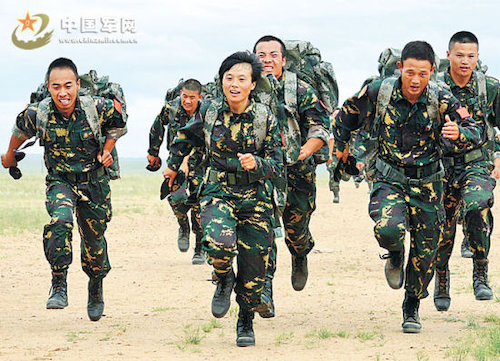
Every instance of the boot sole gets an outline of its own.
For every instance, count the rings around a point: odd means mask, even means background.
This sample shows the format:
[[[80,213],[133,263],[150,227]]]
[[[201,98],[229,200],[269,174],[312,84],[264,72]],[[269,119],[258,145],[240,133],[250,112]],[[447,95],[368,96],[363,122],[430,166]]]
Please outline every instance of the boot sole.
[[[67,307],[69,305],[67,304],[53,304],[51,303],[46,305],[46,309],[63,309]]]
[[[403,331],[403,333],[420,333],[421,331],[421,325],[414,323],[413,323],[407,322],[409,323],[404,323],[402,327]]]
[[[491,295],[479,295],[475,296],[475,299],[480,301],[491,300],[493,299],[493,296]]]
[[[192,264],[195,265],[200,265],[205,263],[205,258],[193,258],[192,260]]]
[[[255,339],[248,337],[241,337],[236,340],[236,345],[239,347],[255,346]]]

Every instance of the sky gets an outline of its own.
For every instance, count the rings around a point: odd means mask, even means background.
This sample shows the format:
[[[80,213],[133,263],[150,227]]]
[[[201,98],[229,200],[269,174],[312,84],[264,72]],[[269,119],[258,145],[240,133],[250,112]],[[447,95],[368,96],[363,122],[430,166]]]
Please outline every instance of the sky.
[[[29,96],[43,80],[48,64],[54,59],[61,56],[72,58],[81,74],[93,68],[100,75],[109,75],[111,81],[120,83],[125,92],[128,114],[128,134],[118,141],[117,147],[121,157],[145,158],[148,146],[148,133],[154,119],[161,109],[166,90],[176,85],[180,78],[196,78],[205,83],[212,80],[224,58],[236,51],[252,49],[255,41],[263,35],[271,34],[287,40],[307,40],[320,49],[323,60],[333,63],[339,87],[341,102],[358,90],[364,79],[377,73],[377,62],[380,52],[387,47],[401,48],[408,42],[414,40],[427,40],[440,57],[445,57],[449,39],[456,31],[467,30],[476,34],[480,43],[480,59],[489,66],[488,74],[500,78],[500,26],[498,19],[500,4],[497,0],[436,0],[404,1],[350,0],[310,1],[282,0],[266,1],[192,0],[140,1],[120,0],[71,2],[71,6],[59,1],[3,1],[0,5],[0,72],[1,76],[0,97],[0,153],[6,152],[16,115],[29,103]],[[41,16],[33,25],[35,32],[28,29],[21,31],[22,24],[16,19],[25,19],[27,11],[33,19],[37,13],[49,16],[47,28],[37,36],[53,30],[50,42],[40,48],[29,50],[17,48],[12,41],[13,31],[17,39],[25,41],[33,40],[42,23]],[[82,43],[88,38],[103,42],[113,39],[123,43]],[[40,147],[34,146],[27,153],[41,153]],[[161,156],[165,158],[166,148],[162,146]]]

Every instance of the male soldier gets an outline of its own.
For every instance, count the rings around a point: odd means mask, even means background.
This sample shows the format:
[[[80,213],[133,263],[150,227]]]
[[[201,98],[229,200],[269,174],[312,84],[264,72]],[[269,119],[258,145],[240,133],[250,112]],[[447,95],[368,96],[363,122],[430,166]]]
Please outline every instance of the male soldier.
[[[465,108],[460,108],[460,103],[449,92],[428,81],[434,69],[434,51],[428,43],[414,40],[404,47],[398,67],[401,73],[398,77],[376,80],[365,86],[354,96],[346,100],[333,125],[337,157],[344,159],[349,155],[347,146],[352,131],[366,124],[372,138],[378,142],[374,149],[378,150],[373,171],[375,171],[373,189],[370,196],[369,213],[375,223],[374,234],[381,247],[388,250],[385,274],[391,288],[398,289],[404,284],[404,243],[406,226],[410,233],[410,251],[406,271],[405,296],[403,304],[403,332],[418,333],[421,329],[418,311],[420,300],[428,295],[427,286],[432,278],[437,246],[442,237],[444,211],[442,203],[443,185],[443,169],[439,142],[458,149],[464,149],[470,142],[479,142],[479,131],[474,126]]]
[[[473,254],[473,285],[476,300],[489,300],[493,298],[492,291],[488,283],[488,255],[490,247],[490,238],[493,226],[493,217],[491,211],[493,203],[493,191],[497,182],[489,175],[493,169],[495,135],[494,128],[500,122],[500,115],[495,112],[495,105],[498,100],[500,91],[498,80],[483,74],[481,70],[475,70],[478,60],[478,40],[475,35],[467,31],[459,31],[451,37],[447,54],[450,64],[448,71],[439,73],[438,78],[446,83],[453,94],[473,117],[482,134],[481,141],[476,147],[462,152],[456,152],[452,149],[445,149],[444,162],[446,173],[444,180],[444,203],[446,214],[445,232],[437,254],[434,302],[438,311],[447,311],[451,301],[449,292],[450,276],[448,263],[453,248],[456,230],[457,219],[461,204],[463,203],[463,224],[465,239],[469,241],[469,246]]]
[[[109,177],[106,170],[114,162],[111,153],[118,138],[126,133],[126,114],[122,114],[122,108],[118,101],[99,97],[79,96],[80,82],[76,66],[70,59],[58,58],[49,65],[46,75],[47,87],[51,97],[37,103],[32,103],[18,115],[7,152],[1,156],[2,164],[5,168],[17,165],[14,150],[19,148],[24,141],[36,135],[44,147],[44,158],[48,173],[46,177],[46,207],[52,221],[44,227],[43,238],[45,255],[52,269],[52,286],[50,295],[46,305],[47,309],[63,309],[68,305],[66,276],[68,268],[72,260],[72,249],[71,242],[73,223],[73,212],[75,212],[82,242],[81,251],[81,262],[84,272],[89,276],[87,309],[89,318],[93,321],[100,320],[104,307],[102,281],[111,268],[108,258],[106,241],[104,234],[111,216]],[[105,138],[104,144],[95,138],[93,125],[100,126],[100,132]]]
[[[287,119],[278,119],[285,143],[285,149],[284,153],[287,163],[286,169],[288,186],[286,204],[282,215],[286,236],[286,243],[292,256],[292,267],[291,280],[293,288],[298,292],[305,287],[308,275],[307,260],[307,255],[315,245],[309,229],[310,218],[315,208],[316,189],[315,184],[315,170],[316,166],[312,155],[328,142],[329,136],[329,116],[326,110],[321,104],[315,91],[309,84],[297,78],[296,74],[285,70],[286,58],[286,49],[283,41],[276,37],[268,35],[259,39],[254,46],[253,52],[258,56],[264,67],[263,74],[273,74],[278,81],[277,97],[278,107],[284,108]],[[272,295],[271,282],[275,269],[275,255],[271,254],[265,287],[263,295]],[[286,101],[291,98],[296,99],[294,106]],[[290,124],[298,124],[298,129],[293,129]]]
[[[178,247],[181,252],[186,252],[189,248],[189,238],[190,228],[187,213],[191,208],[191,216],[192,228],[196,238],[196,242],[192,264],[203,264],[205,260],[201,242],[203,237],[200,222],[200,208],[199,201],[194,197],[201,181],[203,176],[203,170],[200,165],[204,155],[196,148],[191,155],[185,158],[182,169],[187,176],[187,187],[182,187],[169,195],[168,200],[180,226],[178,237]],[[169,149],[179,129],[185,126],[187,122],[199,109],[199,104],[202,97],[201,92],[201,85],[199,81],[194,79],[188,79],[183,83],[180,97],[166,103],[154,121],[150,131],[149,148],[147,158],[150,166],[159,166],[159,149],[163,141],[166,126],[168,126],[167,139],[167,149]],[[187,192],[188,188],[191,194],[188,201]]]

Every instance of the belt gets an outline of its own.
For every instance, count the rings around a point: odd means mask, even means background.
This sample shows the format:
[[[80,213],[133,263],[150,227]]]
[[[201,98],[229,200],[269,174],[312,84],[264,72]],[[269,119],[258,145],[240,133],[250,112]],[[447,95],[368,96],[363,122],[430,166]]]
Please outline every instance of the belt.
[[[468,152],[460,154],[456,154],[452,156],[446,156],[442,159],[444,159],[444,163],[447,168],[450,167],[458,166],[470,163],[479,160],[483,159],[483,153],[482,149],[475,149]]]
[[[252,184],[254,182],[250,182],[249,177],[247,172],[232,172],[222,171],[211,169],[209,169],[208,174],[208,181],[213,182],[223,182],[229,185],[242,185],[240,186]]]
[[[61,176],[65,178],[74,183],[80,183],[89,182],[90,180],[98,178],[106,174],[106,171],[104,167],[100,167],[98,168],[87,172],[77,173],[57,173]]]
[[[422,166],[420,171],[416,171],[413,169],[418,167],[399,167],[393,166],[379,158],[376,158],[376,169],[381,172],[384,177],[404,184],[418,186],[424,184],[442,180],[444,175],[444,169],[441,160],[428,165]],[[407,174],[415,173],[421,176],[418,178],[412,177]]]

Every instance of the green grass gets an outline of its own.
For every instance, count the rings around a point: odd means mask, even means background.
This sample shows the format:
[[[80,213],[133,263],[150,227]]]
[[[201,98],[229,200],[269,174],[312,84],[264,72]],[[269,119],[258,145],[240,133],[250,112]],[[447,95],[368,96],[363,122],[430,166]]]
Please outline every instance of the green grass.
[[[363,342],[368,341],[375,340],[376,338],[381,339],[383,339],[383,335],[380,332],[372,330],[373,331],[361,331],[356,334],[356,338]]]
[[[193,352],[200,352],[199,348],[193,346],[199,345],[204,337],[201,333],[200,327],[196,327],[190,324],[189,324],[184,327],[184,335],[179,342],[176,343],[177,348],[182,351],[190,350]]]
[[[159,306],[161,307],[157,307],[152,310],[152,312],[158,313],[168,311],[174,309],[173,307],[167,306]]]
[[[275,345],[278,346],[286,344],[290,344],[293,340],[294,338],[294,334],[291,330],[290,332],[284,332],[279,335],[275,338]]]
[[[221,329],[222,327],[222,325],[217,319],[213,318],[215,319],[211,319],[209,323],[202,325],[201,330],[206,333],[210,333],[213,329]]]
[[[467,334],[454,340],[453,345],[447,351],[446,355],[454,361],[470,360],[481,361],[489,361],[500,360],[500,325],[498,322],[498,316],[493,315],[493,317],[489,316],[485,317],[486,326],[482,326],[476,323],[475,322],[474,327],[468,327]]]
[[[86,331],[71,331],[66,334],[67,341],[70,342],[76,342],[85,339],[85,338],[86,337],[82,336],[90,333]]]

